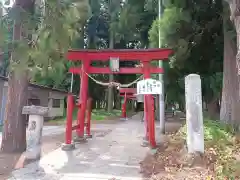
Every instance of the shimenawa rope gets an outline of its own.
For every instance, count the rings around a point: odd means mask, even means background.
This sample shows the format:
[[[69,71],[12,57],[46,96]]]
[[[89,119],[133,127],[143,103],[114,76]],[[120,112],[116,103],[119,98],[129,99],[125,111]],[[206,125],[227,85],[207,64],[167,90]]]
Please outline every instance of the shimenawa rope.
[[[114,86],[118,88],[127,88],[135,84],[144,77],[143,76],[142,74],[139,78],[138,78],[132,82],[128,84],[123,84],[115,82],[109,82],[107,83],[99,81],[94,78],[88,74],[89,73],[84,72],[87,76],[97,84],[104,86],[112,87]]]

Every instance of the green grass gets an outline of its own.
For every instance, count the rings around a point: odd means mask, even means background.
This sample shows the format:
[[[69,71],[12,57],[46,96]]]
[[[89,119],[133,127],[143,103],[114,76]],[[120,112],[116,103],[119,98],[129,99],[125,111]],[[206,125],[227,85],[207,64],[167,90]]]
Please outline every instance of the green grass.
[[[113,110],[113,112],[109,113],[105,110],[103,109],[97,109],[99,110],[94,109],[92,112],[92,116],[91,119],[94,120],[104,120],[110,117],[119,117],[121,115],[121,111],[119,110]]]
[[[211,120],[209,119],[205,119],[204,122],[204,137],[206,142],[213,142],[218,143],[216,142],[222,141],[226,143],[231,141],[234,135],[234,131],[232,127],[228,125],[223,124],[218,121]],[[183,136],[185,137],[186,135],[186,124],[180,131]]]
[[[205,155],[209,156],[210,157],[213,153],[216,157],[216,162],[213,164],[215,165],[216,177],[218,180],[231,179],[235,179],[236,174],[239,172],[240,165],[240,161],[236,160],[236,156],[237,152],[239,152],[240,145],[237,140],[237,134],[235,134],[234,130],[231,126],[223,124],[218,121],[208,119],[204,119],[204,123]],[[184,127],[180,129],[179,134],[181,136],[186,139],[186,124]]]
[[[2,132],[2,126],[0,124],[0,132]]]
[[[94,120],[98,121],[105,120],[112,117],[119,117],[121,115],[121,111],[119,110],[113,110],[113,112],[112,113],[108,113],[105,109],[94,109],[92,112],[91,119]],[[51,120],[48,122],[52,123],[63,124],[66,119],[66,112],[64,112],[64,117],[53,119],[55,120]],[[75,109],[73,113],[73,120],[76,120],[77,118],[77,109]]]

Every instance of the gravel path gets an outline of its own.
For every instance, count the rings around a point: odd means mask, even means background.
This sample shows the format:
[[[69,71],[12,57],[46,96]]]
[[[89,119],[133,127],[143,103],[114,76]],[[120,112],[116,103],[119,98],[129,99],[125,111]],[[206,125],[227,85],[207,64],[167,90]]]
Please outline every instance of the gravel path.
[[[96,125],[93,139],[84,144],[78,144],[76,150],[69,152],[63,152],[60,148],[46,155],[39,161],[28,165],[24,168],[13,172],[11,180],[26,180],[30,179],[47,180],[108,180],[114,178],[124,180],[141,180],[142,176],[140,173],[140,161],[142,161],[148,152],[148,148],[141,147],[141,143],[144,132],[143,124],[138,120],[138,116],[134,116],[133,118],[126,121],[115,124],[102,124]]]

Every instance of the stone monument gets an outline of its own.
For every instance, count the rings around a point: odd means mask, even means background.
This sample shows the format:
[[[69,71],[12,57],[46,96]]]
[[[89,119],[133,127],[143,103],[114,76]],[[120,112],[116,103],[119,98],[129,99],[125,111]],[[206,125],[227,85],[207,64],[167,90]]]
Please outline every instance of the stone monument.
[[[46,116],[48,112],[48,108],[47,107],[35,106],[24,106],[22,113],[23,114],[29,115],[29,119],[28,126],[26,134],[27,143],[27,147],[26,151],[24,155],[26,160],[35,160],[40,158],[41,154],[41,147],[42,131],[44,119],[44,116]]]
[[[191,74],[185,77],[185,89],[186,109],[186,113],[187,133],[187,141],[188,153],[196,153],[196,152],[200,153],[204,153],[204,130],[203,121],[202,102],[202,98],[201,81],[200,76],[196,74]]]

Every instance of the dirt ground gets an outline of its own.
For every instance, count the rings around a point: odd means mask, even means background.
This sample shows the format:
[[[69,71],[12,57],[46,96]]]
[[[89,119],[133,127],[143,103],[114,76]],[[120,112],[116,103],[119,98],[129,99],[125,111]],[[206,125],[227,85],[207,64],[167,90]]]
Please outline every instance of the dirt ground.
[[[216,159],[214,153],[209,152],[209,154],[202,155],[198,154],[190,155],[187,153],[186,142],[175,134],[177,130],[181,127],[181,123],[176,122],[172,121],[167,123],[167,127],[166,128],[167,134],[165,137],[165,143],[158,147],[157,151],[154,155],[149,153],[141,163],[140,162],[141,172],[144,177],[150,180],[209,180],[213,179],[214,172],[213,168],[215,160]]]
[[[151,180],[201,180],[212,179],[214,173],[213,169],[214,159],[214,154],[208,155],[204,155],[202,156],[197,154],[195,155],[189,155],[186,150],[185,143],[182,139],[173,139],[168,140],[164,145],[160,147],[155,155],[149,154],[141,163],[141,173],[147,178]]]
[[[21,155],[22,154],[6,154],[0,153],[0,180],[4,180],[7,179],[7,178],[11,172],[15,167],[16,163],[18,162]],[[42,151],[43,155],[48,153],[58,148],[62,143],[64,139],[64,134],[59,134],[61,135],[48,136],[44,136],[42,140],[43,144],[42,147]]]

